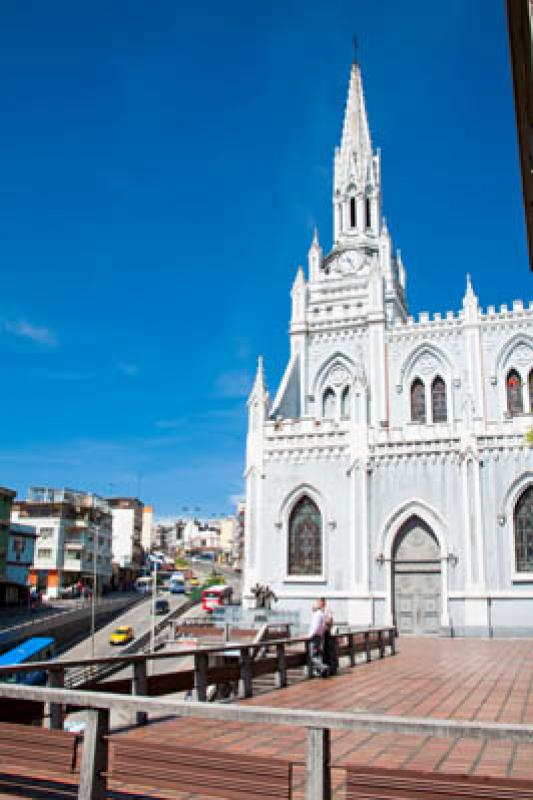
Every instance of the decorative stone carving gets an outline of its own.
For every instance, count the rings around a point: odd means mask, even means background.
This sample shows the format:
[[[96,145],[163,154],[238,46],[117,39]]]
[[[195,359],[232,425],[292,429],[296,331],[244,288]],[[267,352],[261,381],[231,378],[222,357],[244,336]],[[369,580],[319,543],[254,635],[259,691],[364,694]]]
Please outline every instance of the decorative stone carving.
[[[331,370],[329,376],[329,381],[335,386],[340,386],[347,381],[349,376],[345,368],[341,365],[335,365]]]
[[[520,366],[528,366],[528,367],[533,365],[533,349],[525,344],[522,344],[513,351],[508,359],[508,363],[512,362]]]
[[[416,361],[415,367],[418,371],[425,375],[430,374],[435,371],[436,371],[439,365],[436,359],[433,355],[429,354],[425,354],[420,358]]]

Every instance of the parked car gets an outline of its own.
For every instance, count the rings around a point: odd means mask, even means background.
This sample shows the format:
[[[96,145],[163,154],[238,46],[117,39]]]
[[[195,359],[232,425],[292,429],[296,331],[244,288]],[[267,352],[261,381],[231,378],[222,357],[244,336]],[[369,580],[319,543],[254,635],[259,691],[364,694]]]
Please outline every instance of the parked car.
[[[169,583],[170,593],[173,594],[181,594],[185,593],[186,589],[186,584],[185,579],[181,574],[179,577],[177,573],[172,576],[172,577]]]
[[[109,644],[114,645],[122,645],[128,643],[134,639],[134,632],[133,627],[129,626],[122,626],[117,628],[110,636],[109,640]]]
[[[59,599],[69,599],[80,598],[81,594],[78,584],[62,587],[59,590]]]
[[[169,601],[163,598],[159,598],[161,599],[156,599],[155,604],[155,615],[163,615],[169,613],[170,610]]]

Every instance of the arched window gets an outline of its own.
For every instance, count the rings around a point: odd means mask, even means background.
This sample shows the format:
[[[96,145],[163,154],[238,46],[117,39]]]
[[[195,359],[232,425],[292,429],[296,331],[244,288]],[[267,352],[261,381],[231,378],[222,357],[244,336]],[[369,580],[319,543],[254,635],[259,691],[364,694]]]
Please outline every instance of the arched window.
[[[443,422],[447,422],[446,386],[443,379],[438,375],[433,381],[431,389],[432,411],[432,419],[434,423]]]
[[[418,378],[413,381],[411,388],[411,421],[426,423],[426,418],[425,387],[423,381]]]
[[[341,417],[344,419],[349,419],[350,415],[350,389],[348,385],[342,390],[341,401]]]
[[[516,505],[514,515],[514,530],[515,546],[516,568],[516,572],[533,572],[533,486],[529,485],[525,490],[520,497]]]
[[[327,388],[323,395],[322,409],[322,413],[323,417],[331,419],[335,418],[336,414],[336,398],[335,393],[332,388]]]
[[[532,369],[529,374],[528,382],[529,392],[529,409],[530,413],[533,413],[533,369]]]
[[[371,202],[370,198],[366,198],[366,226],[367,228],[371,228],[372,224],[371,213]]]
[[[508,413],[512,416],[522,414],[523,411],[522,381],[518,372],[513,369],[508,373],[506,381],[507,401],[507,407]]]
[[[290,516],[288,538],[288,575],[322,575],[322,523],[320,511],[317,506],[309,497],[305,496],[295,506]]]
[[[351,228],[355,228],[356,226],[356,201],[354,197],[350,197],[350,224]]]

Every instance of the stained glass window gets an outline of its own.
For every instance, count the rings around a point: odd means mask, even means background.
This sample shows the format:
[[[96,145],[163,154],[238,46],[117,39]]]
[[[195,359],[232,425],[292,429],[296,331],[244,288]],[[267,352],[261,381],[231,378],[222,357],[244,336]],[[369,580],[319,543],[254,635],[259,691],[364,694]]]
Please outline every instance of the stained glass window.
[[[289,575],[322,575],[322,524],[320,512],[316,505],[307,495],[299,501],[291,513],[289,524],[288,569]]]
[[[332,419],[335,418],[335,414],[336,398],[335,393],[332,388],[327,388],[323,396],[323,417]]]
[[[443,379],[438,375],[433,381],[431,390],[432,408],[432,418],[435,423],[448,421],[447,420],[446,385]]]
[[[348,385],[342,390],[341,401],[341,415],[343,419],[348,419],[350,416],[350,390]]]
[[[506,382],[507,396],[507,409],[509,414],[513,416],[524,413],[523,412],[522,380],[519,374],[516,370],[512,370],[508,373]]]
[[[367,229],[372,227],[371,211],[371,201],[368,197],[366,200],[366,225]]]
[[[523,493],[516,504],[514,516],[514,524],[516,567],[516,572],[533,572],[533,486],[530,485]]]
[[[418,378],[413,381],[411,388],[411,420],[414,422],[419,422],[426,423],[426,417],[425,386],[421,379]]]
[[[529,409],[530,413],[533,413],[533,369],[532,369],[529,374],[528,382],[529,386]]]

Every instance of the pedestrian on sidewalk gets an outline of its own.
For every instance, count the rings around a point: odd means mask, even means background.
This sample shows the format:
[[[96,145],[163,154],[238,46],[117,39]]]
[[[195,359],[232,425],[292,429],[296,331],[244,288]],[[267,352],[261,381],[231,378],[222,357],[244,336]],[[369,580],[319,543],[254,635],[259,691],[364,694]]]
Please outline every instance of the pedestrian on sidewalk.
[[[324,635],[326,626],[325,607],[325,598],[320,598],[313,606],[313,612],[309,629],[310,649],[310,654],[313,676],[326,678],[329,674],[329,669],[323,660],[323,653]]]

